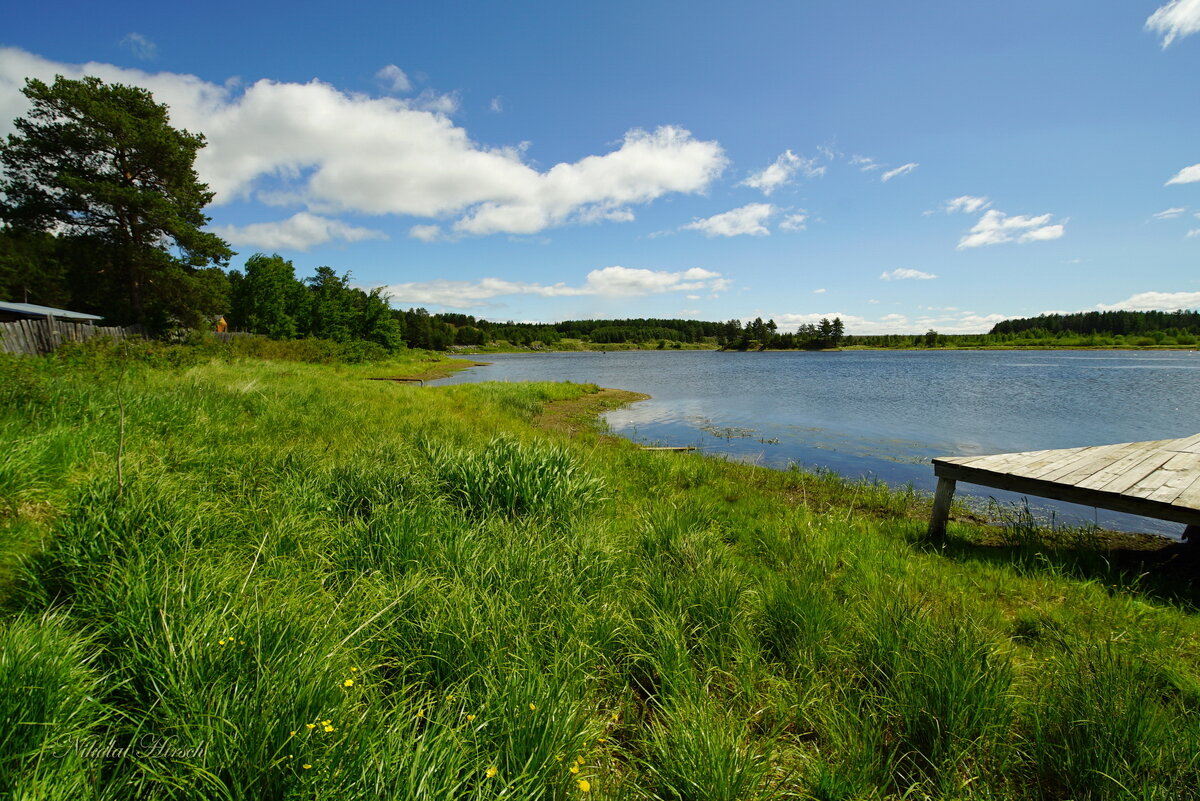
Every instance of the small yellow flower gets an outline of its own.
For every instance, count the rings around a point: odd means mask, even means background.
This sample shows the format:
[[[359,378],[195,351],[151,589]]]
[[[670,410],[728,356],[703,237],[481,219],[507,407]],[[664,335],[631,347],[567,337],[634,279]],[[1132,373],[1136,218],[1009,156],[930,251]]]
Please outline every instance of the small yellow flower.
[[[529,703],[529,709],[532,711],[536,711],[537,707],[534,703]]]
[[[302,767],[307,770],[312,768],[312,764],[305,763]]]
[[[582,766],[585,762],[582,756],[577,756],[576,761],[575,759],[576,764]]]
[[[583,793],[586,793],[590,791],[590,783],[586,780],[582,779],[577,782],[579,790]]]
[[[579,773],[579,766],[574,764],[569,768],[570,773],[575,774]]]
[[[354,685],[354,681],[351,679],[346,679],[343,683],[344,688],[345,687],[350,687]]]
[[[223,640],[219,640],[218,644],[220,645],[224,645],[225,644],[225,640],[221,639]]]
[[[495,777],[498,773],[498,769],[494,766],[490,766],[486,772],[486,777],[491,778]]]
[[[449,702],[454,700],[454,696],[451,694],[452,695],[447,695],[445,701]]]
[[[608,741],[606,738],[598,738],[596,742],[598,743],[596,744],[602,744]]]
[[[357,672],[359,668],[355,667],[351,667],[350,670],[352,672]]]
[[[474,721],[476,719],[476,715],[472,714],[467,714],[466,718],[468,722]]]
[[[330,725],[325,725],[322,729],[326,732],[331,732],[335,730],[335,728]]]
[[[563,758],[561,755],[556,755],[555,758],[556,760],[561,762]]]
[[[320,722],[322,726],[326,726],[331,725],[331,720],[324,720]]]
[[[316,724],[310,723],[306,723],[306,727],[310,730],[314,728]]]
[[[425,717],[425,713],[423,709],[418,709],[416,713],[416,717],[421,718]]]
[[[612,721],[616,722],[619,718],[619,711],[614,711],[611,716]]]
[[[292,731],[291,731],[289,736],[294,736],[296,735],[296,731],[294,730]]]

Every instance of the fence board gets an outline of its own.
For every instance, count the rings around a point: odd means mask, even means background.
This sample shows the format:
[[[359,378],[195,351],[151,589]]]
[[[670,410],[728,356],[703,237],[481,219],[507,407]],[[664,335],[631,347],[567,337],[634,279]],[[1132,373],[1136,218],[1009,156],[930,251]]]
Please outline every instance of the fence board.
[[[0,352],[29,355],[40,355],[52,352],[64,341],[84,342],[97,337],[107,337],[119,340],[142,336],[138,326],[120,327],[103,327],[63,320],[42,318],[0,322]]]

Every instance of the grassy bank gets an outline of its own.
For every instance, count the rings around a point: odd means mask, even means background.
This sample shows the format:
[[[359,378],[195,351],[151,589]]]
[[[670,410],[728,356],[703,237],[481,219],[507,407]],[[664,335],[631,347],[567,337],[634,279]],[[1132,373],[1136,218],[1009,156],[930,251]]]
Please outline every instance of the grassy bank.
[[[1097,553],[1048,551],[1034,530],[1016,531],[1007,549],[978,547],[983,531],[959,522],[943,552],[922,543],[924,499],[827,477],[772,471],[684,454],[639,451],[586,425],[591,409],[627,398],[573,384],[477,384],[432,388],[368,379],[420,374],[441,366],[420,356],[353,365],[253,359],[226,353],[125,359],[77,353],[70,359],[0,359],[0,591],[6,607],[0,632],[0,796],[20,798],[489,799],[1188,799],[1200,784],[1200,631],[1188,589],[1109,569]]]

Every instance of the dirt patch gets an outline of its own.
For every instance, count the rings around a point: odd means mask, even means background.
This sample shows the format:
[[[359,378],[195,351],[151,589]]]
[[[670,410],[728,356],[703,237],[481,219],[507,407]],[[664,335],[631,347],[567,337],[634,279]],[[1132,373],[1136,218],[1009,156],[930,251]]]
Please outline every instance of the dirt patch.
[[[594,433],[601,430],[599,415],[604,412],[636,402],[649,399],[649,395],[620,389],[602,388],[596,392],[571,400],[553,401],[545,405],[541,413],[534,421],[535,425],[542,429],[572,436],[586,432]],[[600,438],[613,441],[626,441],[618,437],[602,434]]]
[[[410,375],[400,376],[371,377],[367,380],[380,381],[390,381],[404,383],[412,383],[421,384],[429,381],[448,377],[458,370],[471,367],[486,366],[492,363],[478,361],[454,360],[462,364],[444,365]]]

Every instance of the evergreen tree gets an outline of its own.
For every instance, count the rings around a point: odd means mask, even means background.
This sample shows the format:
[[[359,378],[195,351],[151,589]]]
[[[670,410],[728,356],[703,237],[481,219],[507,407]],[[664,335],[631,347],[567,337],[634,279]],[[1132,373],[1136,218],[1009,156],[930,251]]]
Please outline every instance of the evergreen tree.
[[[87,241],[91,274],[84,283],[91,294],[74,305],[101,314],[115,322],[136,322],[160,329],[173,324],[200,326],[206,316],[223,312],[227,289],[222,271],[205,270],[206,265],[226,263],[232,253],[220,238],[202,228],[209,222],[202,210],[214,195],[198,178],[193,165],[204,138],[170,126],[167,106],[155,102],[149,90],[117,84],[106,84],[94,76],[72,81],[59,75],[52,85],[29,78],[23,92],[32,104],[27,116],[14,121],[15,130],[1,147],[0,220],[17,232],[50,232]]]

